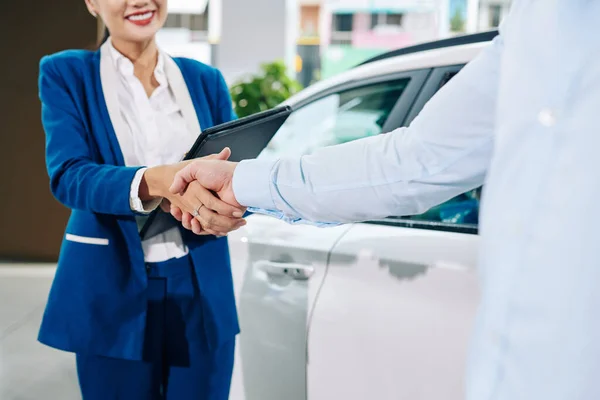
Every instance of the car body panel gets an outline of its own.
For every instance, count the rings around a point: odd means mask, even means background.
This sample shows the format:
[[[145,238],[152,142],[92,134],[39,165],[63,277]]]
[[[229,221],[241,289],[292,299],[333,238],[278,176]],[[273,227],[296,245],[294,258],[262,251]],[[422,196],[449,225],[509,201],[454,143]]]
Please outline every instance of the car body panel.
[[[326,278],[315,309],[309,337],[308,400],[334,399],[359,400],[370,398],[381,400],[404,399],[432,399],[459,400],[463,398],[463,377],[467,342],[478,299],[477,281],[475,271],[478,236],[458,233],[372,224],[355,224],[336,246],[332,254]]]

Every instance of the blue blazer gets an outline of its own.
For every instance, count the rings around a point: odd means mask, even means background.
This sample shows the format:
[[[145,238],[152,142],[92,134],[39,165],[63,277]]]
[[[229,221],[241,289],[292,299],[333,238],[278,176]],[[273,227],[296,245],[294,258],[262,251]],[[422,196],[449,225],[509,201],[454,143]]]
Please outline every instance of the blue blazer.
[[[39,93],[42,105],[42,120],[46,135],[46,158],[52,194],[72,211],[61,248],[58,265],[39,333],[39,342],[66,351],[135,360],[142,359],[147,302],[146,296],[147,278],[143,253],[134,212],[130,208],[129,193],[132,180],[139,167],[129,167],[125,165],[105,97],[111,94],[102,81],[105,77],[101,73],[101,51],[71,50],[44,57],[40,62]],[[227,239],[210,236],[198,236],[182,228],[183,236],[192,257],[203,303],[204,323],[196,328],[205,332],[210,349],[232,339],[239,333]],[[203,129],[235,118],[226,84],[218,70],[193,60],[182,58],[169,58],[175,70],[172,74],[180,79],[184,97],[190,98],[189,107]]]

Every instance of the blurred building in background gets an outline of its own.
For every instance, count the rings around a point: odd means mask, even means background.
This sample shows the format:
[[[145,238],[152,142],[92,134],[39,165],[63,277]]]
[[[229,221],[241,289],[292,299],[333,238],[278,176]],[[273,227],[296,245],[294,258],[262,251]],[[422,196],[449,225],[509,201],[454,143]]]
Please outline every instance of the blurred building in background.
[[[280,60],[284,62],[291,77],[297,79],[304,86],[339,73],[360,63],[366,59],[387,51],[445,37],[495,29],[508,12],[512,0],[251,0],[169,0],[169,18],[158,39],[161,46],[171,54],[191,57],[220,68],[230,84],[259,71],[260,65]]]
[[[230,84],[261,71],[261,65],[278,61],[282,61],[291,75],[295,75],[298,28],[298,0],[209,0],[209,29],[211,41],[214,47],[213,56],[213,65],[217,66]]]
[[[165,51],[174,56],[181,56],[196,59],[207,64],[212,64],[213,60],[209,38],[209,13],[208,0],[169,0],[169,14],[164,27],[157,35],[157,42]]]
[[[483,31],[495,28],[497,28],[502,20],[508,13],[511,4],[511,0],[480,0],[479,9],[478,30]]]
[[[299,64],[302,68],[299,74],[300,81],[305,86],[316,80],[332,76],[356,65],[369,58],[387,51],[447,37],[489,30],[497,27],[510,8],[511,0],[300,0],[300,37],[298,45]],[[315,46],[320,47],[317,52]]]
[[[299,32],[297,46],[296,71],[298,80],[304,88],[313,82],[321,79],[321,42],[320,31],[323,0],[299,0]]]
[[[321,17],[322,68],[321,76],[325,78],[342,71],[380,53],[391,50],[434,39],[438,37],[437,9],[435,0],[322,0],[323,7]]]
[[[220,68],[229,84],[257,72],[262,64],[280,60],[284,61],[291,74],[295,75],[296,65],[296,45],[298,33],[298,0],[169,0],[169,15],[164,27],[156,37],[160,46],[171,55],[189,57]]]

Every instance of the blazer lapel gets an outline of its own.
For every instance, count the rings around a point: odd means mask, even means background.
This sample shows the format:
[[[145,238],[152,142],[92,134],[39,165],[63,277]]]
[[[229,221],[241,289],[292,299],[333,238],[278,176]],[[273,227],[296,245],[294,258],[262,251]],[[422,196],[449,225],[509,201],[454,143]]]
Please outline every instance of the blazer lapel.
[[[122,148],[133,148],[132,138],[128,127],[121,114],[119,104],[117,88],[119,79],[113,63],[108,45],[105,43],[100,50],[100,77],[102,88],[103,98],[108,118],[103,118],[109,134],[111,143],[120,165],[132,166],[136,163],[123,156]]]
[[[186,125],[189,131],[194,137],[194,139],[199,135],[202,129],[187,85],[185,81],[182,73],[178,66],[172,58],[165,54],[165,72],[168,81],[177,103],[181,109],[182,114],[186,122]],[[203,125],[207,123],[202,120]]]
[[[118,166],[126,166],[122,150],[120,140],[128,135],[127,127],[119,111],[116,85],[118,78],[112,64],[112,61],[108,49],[105,43],[96,54],[97,60],[97,103],[100,110],[100,117],[105,128],[106,138],[113,156],[112,162]],[[140,282],[145,282],[147,276],[143,268],[144,256],[140,242],[141,241],[136,226],[136,220],[133,216],[129,218],[118,218],[118,223],[125,234],[125,238],[128,244],[129,255],[133,266],[138,266],[134,269],[134,273]],[[120,137],[116,136],[118,131]]]

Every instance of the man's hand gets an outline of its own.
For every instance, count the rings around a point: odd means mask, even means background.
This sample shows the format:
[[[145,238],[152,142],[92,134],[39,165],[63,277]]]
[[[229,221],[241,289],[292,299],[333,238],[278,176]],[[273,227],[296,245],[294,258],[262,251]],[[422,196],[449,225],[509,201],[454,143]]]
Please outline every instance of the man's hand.
[[[225,161],[221,161],[202,159],[190,163],[176,174],[173,184],[170,189],[171,193],[178,194],[183,193],[190,188],[198,185],[215,193],[221,200],[232,205],[237,208],[241,208],[233,193],[232,186],[232,181],[233,173],[237,164]],[[190,213],[175,205],[171,205],[170,213],[178,220],[181,221],[184,227],[195,232],[200,231],[201,227],[197,220]],[[244,225],[240,224],[236,229]]]
[[[180,194],[184,192],[190,183],[196,181],[203,187],[215,193],[222,200],[237,208],[243,208],[236,200],[233,192],[232,183],[233,176],[237,163],[221,160],[199,159],[188,164],[176,174],[170,190],[172,194]]]
[[[183,222],[183,226],[197,234],[208,234],[222,236],[246,224],[242,217],[245,209],[241,207],[235,207],[217,198],[215,194],[201,185],[197,182],[192,182],[182,190],[176,193],[169,191],[178,171],[196,161],[187,161],[181,163],[151,168],[146,171],[141,187],[141,192],[150,197],[163,197],[161,208],[175,215],[172,210],[180,210],[181,214],[186,216],[186,219],[176,218]],[[219,153],[202,158],[203,161],[227,160],[232,152],[228,147]]]
[[[220,200],[211,192],[195,181],[188,185],[185,191],[181,194],[170,194],[168,202],[164,201],[160,208],[169,212],[180,221],[185,228],[192,231],[198,235],[202,235],[209,234],[218,236],[222,236],[245,225],[246,221],[242,218],[244,211],[234,207]],[[198,215],[194,218],[191,213],[196,210]],[[176,214],[177,210],[181,214],[181,218]]]

